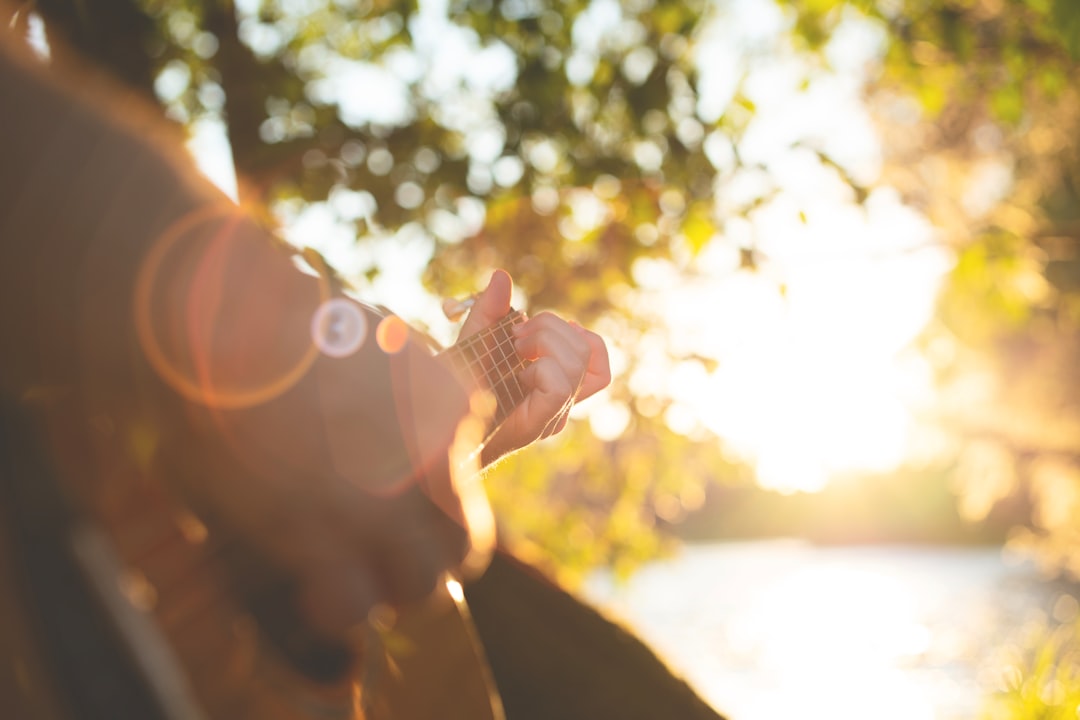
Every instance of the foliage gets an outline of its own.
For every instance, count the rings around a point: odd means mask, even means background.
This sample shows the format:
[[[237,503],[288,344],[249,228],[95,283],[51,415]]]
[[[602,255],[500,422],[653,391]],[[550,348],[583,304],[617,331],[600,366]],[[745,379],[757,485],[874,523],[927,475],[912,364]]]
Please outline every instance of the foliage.
[[[504,511],[506,540],[524,557],[541,565],[572,585],[581,579],[581,572],[601,565],[613,567],[617,574],[626,575],[639,563],[670,549],[671,538],[650,530],[659,523],[674,523],[703,504],[708,481],[731,467],[713,443],[698,443],[670,431],[659,418],[639,418],[620,437],[606,442],[598,439],[584,423],[572,424],[566,434],[542,447],[544,462],[538,463],[525,452],[507,460],[489,477],[488,488],[494,502]],[[538,497],[546,498],[542,505],[535,502]]]
[[[1021,645],[1010,647],[1004,657],[999,659],[1001,670],[998,690],[990,698],[983,714],[984,720],[1072,720],[1080,711],[1080,623],[1075,620],[1050,625],[1040,624],[1030,627],[1028,636],[1022,640]],[[1070,600],[1075,607],[1075,600],[1064,595],[1062,600]]]
[[[936,361],[943,392],[942,423],[957,441],[956,483],[962,512],[972,519],[984,518],[1003,502],[1022,498],[1030,507],[1029,517],[1013,531],[1012,544],[1037,556],[1048,574],[1064,572],[1080,578],[1080,397],[1077,393],[1080,362],[1080,221],[1080,94],[1072,80],[1080,67],[1080,5],[1070,0],[1024,0],[997,2],[974,0],[790,1],[803,37],[812,42],[830,33],[843,13],[854,7],[877,18],[888,30],[887,50],[872,94],[893,157],[884,177],[933,220],[956,253],[956,263],[939,301],[938,320],[924,338],[925,353]],[[1053,628],[1040,627],[998,664],[1006,669],[997,692],[990,697],[984,716],[990,720],[1072,719],[1080,709],[1080,628],[1075,621],[1075,599],[1064,597],[1073,607],[1072,618]],[[904,118],[909,108],[901,98],[915,98],[921,111],[916,121]]]
[[[797,32],[812,48],[826,38],[852,9],[869,14],[889,31],[880,73],[869,90],[892,157],[882,179],[903,190],[908,201],[925,212],[940,230],[943,241],[955,249],[956,263],[939,302],[938,320],[924,338],[924,350],[938,365],[944,400],[941,410],[945,427],[958,441],[960,460],[956,483],[970,518],[983,517],[1001,498],[1028,493],[1033,508],[1029,522],[1015,533],[1013,542],[1040,553],[1047,569],[1080,575],[1080,538],[1074,521],[1080,511],[1080,397],[1076,380],[1080,361],[1080,159],[1080,93],[1072,81],[1080,67],[1080,6],[1071,0],[975,1],[785,0],[794,13]],[[912,120],[909,97],[922,111]]]
[[[1036,509],[1017,541],[1039,547],[1057,564],[1077,563],[1080,538],[1071,520],[1080,510],[1080,384],[1074,382],[1080,362],[1080,157],[1080,91],[1073,82],[1080,59],[1080,6],[1072,0],[777,0],[790,21],[784,39],[734,51],[730,94],[706,102],[699,51],[703,32],[724,22],[724,6],[693,0],[453,0],[444,10],[437,2],[297,0],[36,0],[50,40],[66,39],[190,128],[207,119],[224,121],[244,203],[278,218],[324,204],[363,246],[422,237],[432,252],[423,281],[443,296],[470,293],[491,266],[507,267],[534,308],[551,308],[601,327],[622,358],[607,402],[626,427],[601,441],[580,418],[560,443],[503,463],[488,479],[510,538],[571,568],[631,560],[659,550],[652,521],[693,508],[706,483],[743,474],[723,457],[711,437],[667,426],[670,398],[631,390],[639,346],[658,331],[639,291],[642,264],[660,260],[692,279],[697,258],[714,245],[731,244],[744,270],[755,271],[762,254],[728,224],[753,214],[777,194],[769,164],[744,160],[744,140],[757,114],[753,93],[744,84],[755,54],[809,53],[797,93],[827,71],[829,42],[852,18],[869,18],[884,31],[884,50],[866,99],[878,119],[887,156],[880,178],[867,177],[802,137],[794,142],[851,188],[855,204],[867,200],[870,181],[900,189],[907,203],[929,215],[958,259],[922,350],[937,366],[944,390],[944,428],[963,442],[957,484],[968,516],[985,515],[1001,497],[1030,492]],[[373,254],[353,282],[367,288],[392,262]],[[688,353],[671,361],[709,362]]]
[[[224,122],[243,202],[268,218],[290,217],[321,203],[354,232],[359,246],[420,236],[430,243],[432,258],[423,281],[441,296],[469,294],[492,267],[507,267],[533,308],[549,308],[631,339],[649,332],[624,300],[638,283],[633,269],[640,258],[690,259],[713,239],[721,221],[711,201],[718,171],[705,149],[711,139],[736,133],[749,116],[745,102],[730,113],[699,114],[698,70],[694,60],[695,35],[708,14],[704,0],[454,0],[448,8],[406,0],[290,1],[39,0],[34,7],[42,15],[56,65],[70,62],[65,45],[88,55],[144,96],[160,104],[169,119],[193,129],[206,120]],[[719,450],[667,430],[662,421],[666,400],[654,397],[646,414],[630,396],[625,367],[609,397],[630,428],[611,444],[599,441],[579,418],[553,447],[514,458],[492,473],[489,482],[510,536],[523,548],[540,548],[570,572],[598,563],[624,563],[656,553],[663,543],[649,531],[656,516],[682,514],[727,465],[713,461]],[[352,282],[364,291],[392,260],[372,260]]]
[[[266,1],[257,3],[189,2],[74,3],[67,0],[42,0],[39,6],[52,33],[70,37],[145,94],[154,90],[173,118],[186,123],[223,116],[246,200],[271,206],[288,199],[310,203],[339,199],[333,206],[361,239],[414,224],[424,227],[440,245],[457,252],[437,256],[427,280],[440,292],[472,290],[477,276],[493,264],[506,266],[537,305],[598,311],[611,304],[602,296],[607,283],[632,283],[629,266],[641,254],[664,254],[688,224],[698,244],[711,235],[710,220],[702,205],[710,196],[715,171],[702,149],[707,130],[695,114],[697,92],[690,40],[703,12],[703,3],[660,0],[613,3],[464,0],[450,4],[449,19],[409,1],[343,3]],[[484,232],[461,244],[474,197],[489,207]],[[602,222],[576,225],[574,208],[587,196],[601,205]],[[602,255],[605,277],[589,303],[567,298],[591,285]],[[433,43],[435,33],[453,35],[457,43],[448,49]],[[562,258],[561,246],[569,236],[580,250]],[[111,17],[121,14],[133,18],[114,32]]]

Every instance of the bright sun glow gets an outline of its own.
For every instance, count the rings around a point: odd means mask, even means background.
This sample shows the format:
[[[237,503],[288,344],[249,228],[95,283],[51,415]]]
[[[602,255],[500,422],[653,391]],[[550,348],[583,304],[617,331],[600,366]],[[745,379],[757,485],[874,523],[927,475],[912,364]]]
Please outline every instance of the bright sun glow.
[[[908,456],[913,410],[930,386],[924,361],[906,349],[931,317],[936,292],[949,265],[949,255],[937,246],[931,225],[887,189],[874,190],[861,205],[855,202],[849,185],[808,148],[822,148],[864,182],[875,178],[881,154],[871,120],[861,102],[862,68],[878,47],[872,28],[848,22],[827,49],[836,74],[821,76],[805,91],[796,90],[802,75],[798,60],[780,53],[749,72],[744,89],[756,105],[755,118],[738,148],[744,164],[765,167],[778,192],[766,204],[745,215],[729,212],[762,176],[737,171],[718,186],[716,201],[726,221],[724,236],[690,264],[691,279],[664,262],[640,262],[634,273],[645,289],[641,307],[655,312],[674,355],[713,358],[719,365],[711,374],[696,360],[672,366],[643,362],[631,385],[638,391],[669,396],[676,402],[666,417],[672,428],[686,433],[704,428],[721,438],[727,448],[755,467],[760,485],[784,492],[821,490],[834,475],[850,472],[889,471]],[[751,3],[733,3],[729,19],[705,35],[700,52],[704,58],[730,52],[741,43],[776,36],[783,21],[779,11]],[[741,269],[740,250],[753,253],[756,269]],[[716,144],[716,158],[730,157],[731,150]]]
[[[755,222],[764,261],[758,271],[739,270],[734,255],[720,246],[700,259],[701,279],[668,283],[668,274],[658,269],[652,305],[665,318],[675,352],[716,358],[718,368],[709,374],[694,360],[668,371],[656,366],[655,376],[638,381],[643,388],[662,383],[676,404],[675,421],[691,429],[697,424],[718,435],[735,453],[755,465],[761,485],[783,491],[819,491],[835,474],[854,471],[888,471],[906,457],[912,409],[930,382],[921,360],[904,350],[929,318],[936,290],[947,264],[945,254],[928,246],[929,230],[913,213],[905,213],[895,200],[886,197],[868,202],[868,212],[849,224],[845,216],[850,210],[839,204],[807,223],[795,221],[784,224],[766,215]],[[649,284],[651,272],[643,271],[640,278]]]
[[[935,246],[931,227],[889,190],[875,190],[862,205],[854,203],[850,187],[809,148],[821,149],[844,166],[851,177],[872,184],[882,160],[876,136],[861,100],[862,70],[879,49],[880,39],[872,27],[854,20],[844,23],[825,51],[832,70],[818,73],[809,87],[800,87],[807,67],[794,53],[782,49],[762,57],[744,50],[776,40],[785,22],[782,12],[770,3],[733,1],[698,39],[696,51],[702,74],[700,116],[707,118],[726,105],[735,90],[740,67],[748,71],[740,89],[756,105],[755,118],[740,141],[738,152],[746,167],[763,167],[778,193],[751,213],[732,212],[764,175],[733,170],[731,144],[714,137],[708,153],[724,179],[717,185],[716,204],[726,223],[723,234],[693,261],[639,263],[633,270],[641,288],[636,302],[662,331],[631,347],[611,348],[616,373],[626,356],[636,359],[631,391],[673,399],[666,421],[675,431],[713,433],[732,453],[755,468],[761,485],[784,492],[821,490],[831,478],[841,473],[889,471],[908,456],[913,410],[930,384],[924,361],[905,349],[928,319],[949,258]],[[427,321],[437,338],[447,342],[437,300],[424,294],[418,281],[435,245],[415,225],[359,244],[344,221],[369,214],[373,206],[367,194],[344,191],[333,194],[328,203],[280,209],[289,241],[318,249],[346,276],[358,277],[375,266],[381,272],[368,289],[372,301],[385,302],[407,319]],[[464,30],[447,23],[442,3],[428,1],[416,30],[432,41],[423,46],[440,73],[469,78],[475,53]],[[195,128],[191,147],[207,173],[234,196],[236,182],[221,159],[227,156],[220,123],[203,122]],[[584,410],[600,438],[614,438],[627,426],[629,411],[601,395]],[[461,234],[475,231],[482,221],[482,210],[456,216]],[[672,364],[670,356],[694,355],[718,362],[714,372],[695,360]],[[755,254],[757,271],[740,270],[740,248]],[[595,33],[602,33],[612,18],[594,13]],[[487,58],[492,67],[508,60]]]
[[[978,668],[1007,633],[1008,618],[1031,600],[1016,581],[1035,569],[1006,568],[992,549],[824,548],[787,541],[687,547],[674,559],[651,563],[623,583],[607,572],[594,574],[584,592],[601,607],[633,626],[725,716],[745,720],[772,720],[797,717],[809,720],[936,720],[977,717],[984,682],[993,682]]]
[[[762,485],[784,491],[819,491],[833,474],[851,471],[886,471],[898,465],[906,457],[911,408],[929,381],[922,362],[902,351],[927,319],[945,261],[936,251],[889,259],[855,256],[842,262],[792,267],[785,273],[786,293],[781,294],[777,280],[761,274],[732,271],[725,277],[703,277],[700,282],[656,289],[658,308],[667,319],[674,347],[718,360],[717,370],[708,374],[697,361],[686,361],[669,373],[657,366],[655,377],[641,379],[642,386],[661,384],[682,412],[670,418],[689,427],[699,424],[722,438],[732,450],[755,465]]]

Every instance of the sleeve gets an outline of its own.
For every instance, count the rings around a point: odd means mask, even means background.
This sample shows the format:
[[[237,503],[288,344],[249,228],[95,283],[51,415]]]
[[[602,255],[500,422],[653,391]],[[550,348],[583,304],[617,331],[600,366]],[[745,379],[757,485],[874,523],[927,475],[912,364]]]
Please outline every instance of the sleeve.
[[[469,405],[464,391],[422,345],[408,339],[391,348],[377,336],[383,319],[332,290],[324,279],[301,272],[273,236],[215,190],[178,151],[180,137],[135,100],[89,72],[76,83],[52,75],[5,40],[0,40],[0,97],[18,101],[0,103],[0,293],[0,334],[7,348],[0,369],[0,387],[9,396],[65,396],[74,414],[90,422],[103,417],[114,427],[148,427],[163,442],[187,443],[205,457],[224,457],[255,474],[333,477],[378,488],[414,479],[442,457]],[[360,341],[350,350],[328,334],[356,331]]]

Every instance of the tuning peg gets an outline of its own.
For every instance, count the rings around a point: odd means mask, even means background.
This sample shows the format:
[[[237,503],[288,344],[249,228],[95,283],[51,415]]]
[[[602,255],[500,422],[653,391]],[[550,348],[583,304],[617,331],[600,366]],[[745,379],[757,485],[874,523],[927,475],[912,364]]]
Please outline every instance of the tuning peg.
[[[451,321],[456,321],[475,304],[476,296],[470,296],[462,299],[448,298],[442,302],[442,310],[447,319]]]

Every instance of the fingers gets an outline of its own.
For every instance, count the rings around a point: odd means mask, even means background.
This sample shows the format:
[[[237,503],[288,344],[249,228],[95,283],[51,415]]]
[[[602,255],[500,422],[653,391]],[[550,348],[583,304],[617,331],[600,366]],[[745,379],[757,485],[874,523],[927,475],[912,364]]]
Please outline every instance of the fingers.
[[[548,357],[540,357],[521,373],[520,380],[525,387],[529,388],[529,393],[518,412],[523,419],[523,430],[532,437],[524,438],[529,441],[548,436],[557,432],[564,426],[566,417],[572,405],[577,386],[567,375],[557,361]]]
[[[512,289],[512,282],[508,273],[498,268],[492,275],[487,287],[476,297],[475,302],[461,329],[460,338],[465,338],[489,326],[502,319],[510,310],[510,304]]]
[[[565,426],[570,409],[576,401],[590,396],[607,385],[610,379],[607,349],[601,337],[545,311],[522,325],[515,327],[515,349],[532,363],[518,376],[527,393],[526,399],[507,421],[517,439],[511,445],[517,447],[558,432]]]
[[[539,314],[526,323],[514,328],[518,339],[514,345],[522,356],[532,361],[542,356],[554,358],[570,378],[576,378],[574,396],[575,401],[584,400],[608,385],[611,379],[609,359],[606,345],[602,337],[571,322],[567,322],[552,314],[544,312]]]
[[[576,397],[588,368],[591,349],[587,341],[565,321],[550,313],[541,313],[527,322],[514,328],[516,350],[525,359],[535,361],[541,358],[549,358],[554,360],[570,382],[571,386],[571,396]]]
[[[582,386],[579,390],[576,400],[580,401],[589,397],[610,384],[611,378],[610,363],[606,344],[602,337],[596,333],[590,331],[571,321],[569,324],[579,333],[588,345],[590,350],[588,365]]]
[[[584,400],[608,385],[611,379],[608,354],[605,342],[599,335],[572,322],[568,322],[549,312],[544,312],[514,329],[518,339],[516,346],[522,356],[532,361],[541,356],[554,357],[570,378],[578,377],[573,396],[576,401]],[[460,337],[465,338],[499,321],[509,312],[512,289],[511,277],[503,270],[495,270],[484,291],[479,294],[461,330]]]
[[[552,323],[549,327],[534,327],[523,332],[515,343],[519,353],[533,362],[518,377],[528,394],[521,412],[523,426],[532,437],[521,438],[527,442],[533,439],[547,437],[560,431],[565,425],[569,411],[581,389],[588,363],[588,346],[565,324],[560,325]]]

